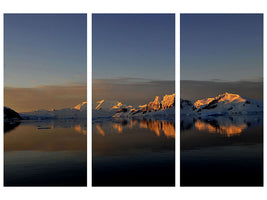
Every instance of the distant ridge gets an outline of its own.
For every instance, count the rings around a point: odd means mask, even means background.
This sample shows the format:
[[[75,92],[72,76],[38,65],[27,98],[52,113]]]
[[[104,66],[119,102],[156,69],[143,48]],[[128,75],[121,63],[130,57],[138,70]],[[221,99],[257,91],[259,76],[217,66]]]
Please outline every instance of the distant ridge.
[[[131,105],[126,105],[119,101],[107,101],[103,100],[97,101],[98,105],[93,110],[93,118],[104,117],[128,118],[135,117],[150,117],[161,116],[168,117],[172,116],[174,119],[175,107],[175,94],[170,94],[172,95],[165,95],[161,101],[159,96],[156,96],[154,100],[146,104],[135,107]]]
[[[79,118],[86,118],[87,114],[87,102],[83,102],[77,105],[72,108],[55,109],[47,110],[43,109],[30,112],[25,112],[21,113],[21,117],[24,119],[41,119],[60,118],[66,118],[70,119]]]

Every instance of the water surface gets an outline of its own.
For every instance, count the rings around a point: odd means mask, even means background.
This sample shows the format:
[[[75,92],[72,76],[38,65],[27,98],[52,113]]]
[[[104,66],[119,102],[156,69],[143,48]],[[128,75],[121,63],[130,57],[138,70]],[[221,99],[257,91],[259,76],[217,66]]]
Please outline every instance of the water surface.
[[[4,135],[4,185],[7,186],[86,186],[87,174],[87,147],[86,134],[87,136],[86,120],[44,120],[40,121],[23,121],[18,125],[5,130],[7,130]]]
[[[173,122],[169,121],[149,120],[122,120],[116,121],[112,120],[108,121],[93,121],[93,139],[92,143],[93,147],[93,186],[174,186],[175,182],[175,127]]]

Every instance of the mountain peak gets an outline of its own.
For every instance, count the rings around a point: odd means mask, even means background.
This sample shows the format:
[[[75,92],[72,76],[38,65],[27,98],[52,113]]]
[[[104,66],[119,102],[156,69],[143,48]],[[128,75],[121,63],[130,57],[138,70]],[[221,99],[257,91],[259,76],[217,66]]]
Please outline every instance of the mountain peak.
[[[124,105],[122,103],[118,101],[116,106],[115,104],[111,109],[118,109],[122,107]]]
[[[86,110],[87,104],[87,102],[86,101],[82,102],[82,103],[75,106],[74,109],[81,110]]]
[[[164,96],[162,102],[161,100],[162,108],[163,109],[165,109],[173,107],[175,103],[175,92],[174,94],[168,95],[166,95]]]
[[[155,110],[155,111],[160,109],[161,108],[161,104],[159,100],[159,96],[156,96],[153,102],[150,102],[148,105],[148,110]]]
[[[97,101],[98,104],[95,109],[98,110],[102,109],[101,108],[101,106],[104,102],[104,98],[103,100]]]

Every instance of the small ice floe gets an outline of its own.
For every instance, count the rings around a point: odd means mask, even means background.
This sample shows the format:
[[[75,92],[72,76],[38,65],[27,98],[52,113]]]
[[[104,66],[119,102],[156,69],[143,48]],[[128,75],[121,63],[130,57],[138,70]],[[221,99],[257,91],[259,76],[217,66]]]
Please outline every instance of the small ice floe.
[[[51,129],[51,127],[39,127],[36,129]]]

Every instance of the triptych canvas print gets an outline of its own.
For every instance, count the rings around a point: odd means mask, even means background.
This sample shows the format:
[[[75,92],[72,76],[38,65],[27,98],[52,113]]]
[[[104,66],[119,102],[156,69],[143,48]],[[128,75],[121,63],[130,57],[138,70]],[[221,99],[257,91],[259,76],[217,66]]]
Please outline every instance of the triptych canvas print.
[[[263,14],[180,14],[180,28],[176,27],[175,14],[92,14],[92,27],[87,27],[87,14],[4,14],[4,186],[92,186],[112,186],[263,186]],[[87,48],[92,48],[92,63],[87,63]],[[87,94],[87,77],[92,83],[92,94]],[[180,61],[174,59],[176,49],[180,49]],[[180,94],[176,94],[175,82],[180,82]],[[87,137],[91,138],[91,149],[87,148]],[[180,160],[180,171],[176,170],[176,160]],[[180,38],[175,37],[175,29],[180,31]],[[92,32],[92,38],[87,38],[87,32]],[[175,40],[180,40],[180,46],[175,46]],[[92,68],[92,74],[87,74],[87,68]],[[180,77],[175,77],[175,71],[180,71]],[[92,40],[92,46],[87,46],[88,39]],[[92,181],[87,180],[87,174],[91,174]],[[91,105],[87,112],[87,102]],[[181,146],[177,150],[178,140]],[[180,114],[180,122],[176,119]],[[89,164],[92,171],[87,170]],[[91,128],[87,130],[88,122]]]

